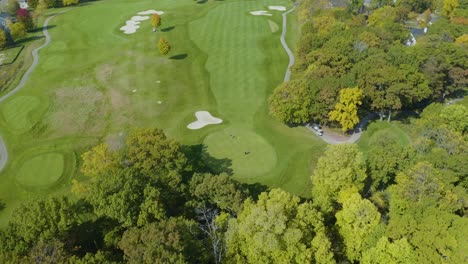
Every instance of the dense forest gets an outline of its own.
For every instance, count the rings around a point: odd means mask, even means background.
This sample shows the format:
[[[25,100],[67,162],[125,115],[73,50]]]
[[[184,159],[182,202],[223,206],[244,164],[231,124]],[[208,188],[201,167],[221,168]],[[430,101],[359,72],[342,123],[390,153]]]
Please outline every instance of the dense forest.
[[[404,119],[413,135],[411,144],[404,146],[392,133],[382,133],[365,153],[355,144],[329,145],[311,175],[312,186],[309,197],[298,197],[279,189],[271,189],[259,184],[245,184],[232,180],[230,169],[209,155],[202,145],[187,146],[167,137],[162,129],[137,129],[128,135],[124,148],[116,150],[105,144],[96,145],[81,156],[80,176],[72,180],[71,194],[32,199],[17,208],[6,228],[0,230],[0,263],[324,263],[468,263],[468,257],[468,174],[468,112],[465,100],[447,105],[444,100],[466,93],[467,82],[467,41],[466,32],[467,2],[454,0],[435,1],[419,0],[383,1],[367,6],[355,0],[346,8],[329,8],[329,4],[315,1],[301,1],[298,13],[302,28],[297,50],[298,61],[294,67],[294,80],[280,85],[271,97],[270,110],[274,116],[288,124],[301,124],[312,120],[323,123],[331,123],[330,116],[341,98],[353,98],[345,93],[360,94],[354,98],[359,117],[375,111],[390,120],[400,111],[418,112],[417,117]],[[405,22],[417,16],[422,27],[430,23],[431,10],[438,10],[439,16],[424,35],[419,36],[415,45],[406,43],[411,38]]]
[[[322,123],[328,123],[338,119],[330,117],[345,89],[357,88],[363,92],[362,102],[356,114],[363,116],[370,112],[376,112],[390,120],[395,113],[405,110],[419,110],[433,102],[443,102],[446,98],[460,96],[465,92],[468,83],[467,56],[467,18],[468,2],[455,0],[435,1],[397,1],[397,5],[393,6],[393,1],[375,1],[375,6],[364,6],[361,1],[354,1],[346,8],[329,8],[329,1],[302,1],[299,18],[303,25],[297,49],[298,60],[293,68],[296,79],[280,85],[275,91],[270,100],[270,110],[273,116],[288,124],[301,124],[311,120]],[[410,28],[421,29],[426,27],[426,33],[418,37],[417,44],[412,38]],[[356,99],[345,96],[345,103]],[[343,115],[354,115],[351,111],[343,111]],[[441,10],[434,13],[430,10]]]
[[[320,159],[312,176],[312,199],[297,197],[279,189],[267,190],[265,186],[241,184],[231,179],[226,168],[219,167],[216,172],[209,168],[217,162],[198,146],[185,146],[167,138],[160,129],[140,129],[129,135],[125,149],[115,152],[103,143],[83,154],[82,177],[73,182],[72,191],[75,197],[57,196],[33,200],[20,206],[14,213],[9,225],[0,234],[0,263],[7,263],[187,263],[335,263],[344,261],[366,263],[466,263],[468,249],[467,190],[468,184],[467,173],[468,147],[466,139],[468,124],[466,108],[458,104],[450,105],[432,104],[410,125],[419,136],[412,147],[402,146],[392,134],[383,134],[365,157],[355,144],[330,145]]]

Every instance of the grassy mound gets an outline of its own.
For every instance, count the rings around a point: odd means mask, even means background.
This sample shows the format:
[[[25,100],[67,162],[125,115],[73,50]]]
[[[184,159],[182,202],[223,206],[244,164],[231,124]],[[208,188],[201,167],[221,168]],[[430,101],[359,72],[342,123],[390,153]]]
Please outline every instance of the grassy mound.
[[[232,163],[232,169],[236,177],[253,177],[260,176],[267,173],[275,167],[277,160],[275,149],[262,137],[254,133],[247,130],[236,128],[227,128],[227,129],[213,133],[207,136],[204,142],[208,149],[208,153],[212,156],[218,159],[229,159]],[[216,170],[218,168],[212,168]]]
[[[8,124],[10,129],[14,130],[20,133],[28,131],[34,124],[34,118],[31,118],[32,112],[35,108],[39,106],[40,101],[37,97],[31,96],[20,96],[15,98],[12,100],[8,101],[2,109],[2,113],[5,120]]]
[[[366,152],[373,146],[380,143],[378,142],[382,140],[397,142],[403,146],[410,144],[410,139],[403,129],[399,127],[398,123],[389,123],[385,121],[375,121],[369,125],[363,134],[358,142],[358,145],[362,151]]]
[[[64,156],[59,153],[45,153],[27,160],[22,164],[17,173],[17,181],[22,185],[29,187],[46,187],[51,185],[58,181],[62,175],[64,170]]]

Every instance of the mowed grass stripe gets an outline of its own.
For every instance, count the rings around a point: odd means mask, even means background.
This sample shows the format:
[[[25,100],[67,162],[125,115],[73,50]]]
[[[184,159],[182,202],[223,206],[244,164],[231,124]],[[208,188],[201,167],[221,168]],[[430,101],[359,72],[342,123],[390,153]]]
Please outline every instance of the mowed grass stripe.
[[[220,112],[225,115],[233,122],[241,122],[248,125],[252,125],[252,117],[264,100],[266,83],[265,77],[262,73],[263,62],[266,58],[259,45],[260,40],[269,35],[267,20],[249,15],[247,10],[254,10],[260,4],[252,2],[236,2],[223,5],[208,13],[207,16],[190,24],[191,37],[200,48],[209,54],[206,66],[211,78],[211,88],[220,107]]]
[[[22,96],[18,97],[15,97],[7,102],[4,106],[2,110],[3,115],[6,121],[10,127],[20,133],[24,132],[31,128],[34,124],[30,117],[33,110],[40,104],[40,100],[36,97],[32,96]]]

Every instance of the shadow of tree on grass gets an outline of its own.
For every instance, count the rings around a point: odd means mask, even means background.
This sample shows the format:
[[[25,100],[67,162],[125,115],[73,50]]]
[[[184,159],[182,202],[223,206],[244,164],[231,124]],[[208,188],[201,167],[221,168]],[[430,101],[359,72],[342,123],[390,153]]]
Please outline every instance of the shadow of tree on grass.
[[[186,58],[187,56],[188,58],[188,54],[180,54],[176,55],[169,57],[169,59],[176,60],[182,60]]]
[[[168,32],[173,30],[175,27],[176,26],[169,26],[171,27],[167,27],[160,30],[160,31],[164,32]]]
[[[207,150],[207,146],[202,144],[195,145],[189,145],[191,146],[183,145],[182,150],[186,155],[193,170],[200,173],[205,173],[218,174],[225,173],[232,176],[233,172],[232,168],[232,160],[226,158],[218,159],[210,155]]]

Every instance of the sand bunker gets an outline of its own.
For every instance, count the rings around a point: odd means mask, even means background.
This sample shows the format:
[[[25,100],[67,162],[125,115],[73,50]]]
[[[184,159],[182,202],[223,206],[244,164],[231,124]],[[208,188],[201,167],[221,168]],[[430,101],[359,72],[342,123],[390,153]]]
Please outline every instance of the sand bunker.
[[[147,16],[133,16],[131,19],[131,21],[139,22],[142,21],[147,20],[151,17]]]
[[[286,7],[282,6],[269,6],[268,8],[271,10],[285,11],[286,9]]]
[[[253,11],[249,13],[256,16],[262,16],[260,15],[268,16],[272,16],[272,14],[269,14],[268,11],[260,10],[258,11]]]
[[[208,111],[197,111],[195,114],[197,121],[191,123],[186,127],[193,130],[200,129],[208,125],[215,124],[219,124],[223,122],[223,120],[218,118],[213,117]]]
[[[161,11],[151,10],[146,10],[148,11],[139,12],[137,16],[133,16],[131,19],[126,21],[126,25],[120,28],[121,32],[122,30],[124,34],[134,34],[140,26],[139,25],[141,22],[149,19],[151,14],[157,14],[161,15],[165,12]]]
[[[147,11],[143,11],[136,14],[141,15],[149,15],[156,14],[161,15],[165,13],[163,11],[151,10],[145,10]]]
[[[131,34],[135,33],[138,28],[140,28],[139,24],[141,23],[138,21],[128,20],[127,22],[126,20],[126,25],[120,28],[124,33],[125,34]]]

